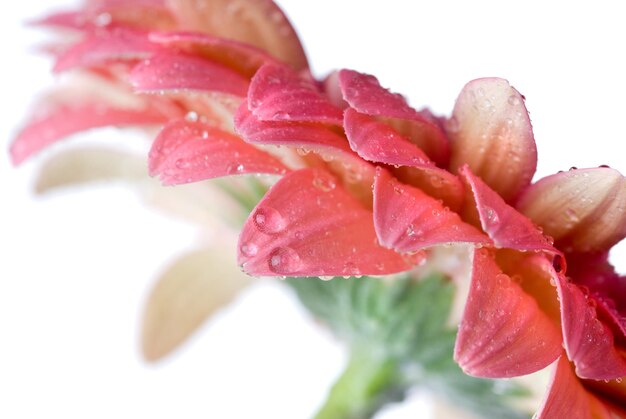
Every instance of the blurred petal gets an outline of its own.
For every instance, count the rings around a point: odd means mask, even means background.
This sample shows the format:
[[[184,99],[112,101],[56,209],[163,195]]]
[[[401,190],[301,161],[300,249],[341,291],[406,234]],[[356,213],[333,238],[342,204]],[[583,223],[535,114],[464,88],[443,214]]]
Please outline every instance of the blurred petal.
[[[448,133],[451,137],[452,153],[450,166],[452,170],[457,170],[466,163],[473,172],[479,176],[494,190],[508,202],[514,199],[521,190],[529,184],[536,169],[537,154],[530,120],[524,104],[524,97],[505,80],[496,78],[486,78],[472,81],[465,86],[457,99],[452,117],[448,122]]]
[[[328,123],[341,126],[343,121],[342,111],[331,104],[316,88],[311,81],[298,76],[293,70],[285,66],[267,64],[260,68],[251,80],[248,96],[248,103],[251,112],[261,121],[273,121],[312,122]]]
[[[465,243],[490,244],[489,238],[472,226],[463,222],[457,214],[451,211],[440,202],[416,188],[402,184],[389,175],[385,170],[378,168],[374,185],[374,224],[379,241],[384,246],[400,252],[413,252],[430,246],[444,244]]]
[[[202,122],[182,120],[173,120],[166,125],[155,140],[149,155],[149,169],[152,176],[158,175],[164,184],[169,185],[194,182],[219,177],[238,174],[256,173],[273,174],[283,174],[288,170],[282,163],[272,156],[243,141],[237,137]]]
[[[147,173],[145,159],[131,153],[105,148],[83,148],[77,149],[64,150],[48,159],[40,167],[35,186],[36,192],[41,194],[50,192],[60,188],[88,183],[115,180],[126,180],[135,182],[146,178]]]
[[[250,279],[239,270],[234,260],[225,256],[224,245],[220,244],[209,248],[193,251],[185,255],[172,264],[163,274],[154,287],[145,306],[142,331],[142,349],[144,357],[149,361],[156,361],[168,354],[194,333],[203,322],[215,312],[231,302],[238,293],[250,283]]]
[[[626,236],[626,180],[616,169],[600,168],[572,170],[545,177],[529,187],[522,195],[517,204],[518,209],[543,228],[545,232],[553,237],[558,246],[569,251],[587,252],[607,250]]]
[[[257,276],[329,276],[382,275],[404,271],[412,268],[400,255],[377,244],[371,212],[367,210],[338,184],[333,176],[322,170],[304,169],[289,174],[277,182],[257,206],[246,223],[240,236],[238,261],[247,273]]]
[[[224,66],[199,57],[173,51],[163,51],[151,56],[134,67],[130,75],[130,80],[135,89],[140,92],[161,92],[170,90],[189,91],[210,91],[224,93],[242,97],[246,96],[249,82],[243,76]]]
[[[381,117],[383,122],[387,122],[399,131],[437,163],[442,164],[446,163],[449,157],[449,145],[445,134],[438,125],[430,118],[430,114],[418,112],[409,106],[403,96],[393,93],[382,87],[374,76],[364,74],[351,70],[340,70],[339,75],[339,84],[344,98],[352,108],[361,113],[372,116]]]
[[[565,356],[561,356],[557,362],[553,365],[553,371],[548,391],[537,415],[538,419],[568,418],[569,419],[610,419],[611,415],[606,410],[591,394],[587,392],[581,383],[574,374]]]
[[[179,25],[182,29],[202,32],[252,45],[268,52],[280,60],[290,65],[298,71],[308,67],[307,60],[297,35],[286,17],[277,5],[272,0],[213,0],[209,2],[192,0],[168,0],[167,4],[176,16]]]
[[[455,346],[455,359],[466,373],[474,376],[494,378],[513,377],[531,373],[546,367],[556,359],[562,351],[560,333],[547,316],[541,311],[533,298],[525,293],[518,284],[500,270],[492,256],[486,249],[475,250],[470,290]]]
[[[467,166],[459,168],[459,174],[468,186],[483,229],[495,243],[497,247],[514,249],[524,251],[544,251],[554,255],[559,259],[555,261],[561,271],[565,269],[564,257],[529,219],[507,204],[500,196],[478,177],[473,174]]]

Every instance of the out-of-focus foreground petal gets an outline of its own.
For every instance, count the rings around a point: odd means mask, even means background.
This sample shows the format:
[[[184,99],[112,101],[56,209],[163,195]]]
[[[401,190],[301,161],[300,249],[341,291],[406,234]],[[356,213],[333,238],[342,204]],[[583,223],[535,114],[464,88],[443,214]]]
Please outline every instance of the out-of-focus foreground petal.
[[[532,373],[546,367],[556,359],[562,351],[562,342],[560,333],[551,320],[542,312],[533,298],[524,292],[520,286],[500,270],[490,252],[485,249],[475,250],[472,274],[472,281],[456,343],[454,357],[464,371],[473,376],[496,378],[511,377]]]
[[[518,209],[543,228],[545,232],[553,237],[557,245],[567,251],[582,252],[591,252],[607,250],[626,236],[626,178],[615,169],[601,167],[588,169],[576,169],[546,177],[533,184],[521,195],[517,205]]]
[[[513,200],[521,190],[529,184],[536,169],[537,155],[531,124],[524,102],[523,96],[505,80],[496,78],[486,78],[472,81],[465,86],[457,99],[452,116],[447,125],[447,130],[451,140],[452,152],[450,167],[454,172],[467,163],[473,173],[479,176],[507,202]]]
[[[276,183],[252,212],[241,233],[239,243],[239,262],[247,273],[257,276],[347,276],[392,274],[410,269],[411,265],[399,254],[378,245],[371,213],[339,185],[335,178],[325,171],[317,169],[303,169],[287,175]]]

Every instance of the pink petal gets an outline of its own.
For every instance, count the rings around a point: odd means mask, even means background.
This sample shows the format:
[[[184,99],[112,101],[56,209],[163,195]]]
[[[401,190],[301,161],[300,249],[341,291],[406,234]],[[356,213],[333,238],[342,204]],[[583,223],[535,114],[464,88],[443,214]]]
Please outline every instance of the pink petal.
[[[251,78],[262,65],[266,63],[278,63],[275,59],[263,51],[246,44],[195,32],[156,32],[149,35],[149,39],[153,42],[171,48],[183,51],[193,55],[197,55],[222,64],[231,68],[237,71],[247,78]]]
[[[99,103],[88,103],[74,106],[64,105],[55,109],[50,113],[29,123],[18,135],[12,143],[10,151],[13,164],[17,165],[21,163],[32,155],[58,140],[78,132],[98,127],[153,124],[159,124],[168,121],[167,115],[154,108],[138,109],[122,109]]]
[[[472,281],[463,317],[455,345],[455,359],[466,373],[474,376],[494,378],[514,377],[538,371],[553,362],[562,351],[560,333],[551,321],[539,308],[535,300],[524,292],[521,287],[502,272],[489,252],[485,249],[475,250],[472,274]]]
[[[251,111],[260,121],[273,121],[316,122],[332,124],[341,126],[343,121],[342,111],[334,106],[320,93],[312,82],[301,77],[291,69],[285,66],[267,64],[260,68],[251,81],[248,96],[248,103]]]
[[[469,188],[477,210],[482,228],[494,242],[497,247],[513,249],[524,251],[543,251],[555,255],[555,264],[561,265],[559,270],[565,270],[564,258],[561,252],[554,248],[551,243],[531,221],[508,204],[480,178],[474,175],[466,165],[459,169],[459,174]]]
[[[225,66],[194,56],[173,51],[162,51],[150,57],[133,68],[130,79],[136,90],[146,92],[158,92],[175,90],[190,91],[212,91],[243,97],[247,96],[248,82],[244,77]]]
[[[393,93],[382,87],[374,76],[360,73],[350,70],[340,70],[339,75],[339,85],[345,99],[354,110],[367,115],[386,118],[383,120],[406,136],[436,162],[441,164],[446,163],[449,157],[449,144],[444,132],[432,118],[430,113],[424,113],[418,112],[409,106],[403,96]]]
[[[103,29],[87,33],[84,39],[71,47],[59,56],[54,67],[55,72],[65,71],[79,67],[88,67],[114,61],[134,61],[139,60],[158,50],[159,46],[150,42],[146,33],[133,29],[117,27],[110,30]]]
[[[194,182],[223,176],[252,173],[275,174],[283,175],[288,170],[276,158],[244,142],[240,138],[202,122],[182,120],[174,120],[166,125],[155,140],[149,155],[149,171],[152,176],[159,175],[164,184],[169,185]]]
[[[350,105],[343,99],[343,95],[340,87],[339,76],[339,71],[332,71],[323,81],[323,89],[330,102],[338,108],[344,110]]]
[[[240,236],[238,261],[247,273],[257,276],[340,276],[392,274],[412,268],[400,255],[377,244],[371,213],[338,185],[336,179],[325,171],[316,169],[304,169],[288,174],[273,186],[248,219]]]
[[[536,169],[537,155],[531,124],[524,102],[524,97],[505,80],[496,78],[485,78],[472,81],[465,86],[457,99],[452,117],[447,126],[453,148],[450,166],[454,171],[466,164],[492,188],[508,202],[514,199],[521,190],[529,184]]]
[[[28,23],[38,26],[48,26],[72,29],[80,29],[84,28],[87,22],[83,12],[75,11],[69,11],[65,12],[59,12],[51,14]]]
[[[554,274],[561,305],[562,326],[565,346],[568,356],[574,363],[576,367],[576,373],[579,377],[600,380],[609,380],[626,376],[626,361],[623,356],[615,347],[613,334],[607,325],[603,324],[598,318],[594,299],[587,296],[579,286],[569,282],[562,274]]]
[[[460,243],[475,243],[483,245],[491,244],[490,239],[472,226],[463,222],[457,214],[451,211],[440,202],[416,188],[402,184],[389,175],[385,170],[378,167],[374,185],[374,223],[379,242],[384,246],[400,252],[413,252],[434,245]]]
[[[463,186],[457,177],[444,170],[437,168],[421,150],[388,125],[369,116],[349,108],[344,111],[344,128],[351,147],[362,158],[369,161],[396,166],[406,166],[403,171],[397,171],[403,181],[418,187],[432,196],[442,200],[451,208],[456,210],[460,207],[463,199]]]
[[[256,1],[242,0],[213,0],[209,2],[193,0],[169,0],[167,4],[177,18],[179,27],[183,29],[201,32],[251,45],[266,51],[278,59],[290,65],[297,70],[307,69],[308,65],[304,52],[296,33],[280,8],[272,0],[260,0]]]
[[[626,236],[626,178],[616,170],[606,167],[588,169],[576,169],[546,177],[527,188],[520,197],[517,204],[518,209],[543,228],[546,233],[553,236],[557,245],[567,251],[582,252],[594,252],[607,250]]]

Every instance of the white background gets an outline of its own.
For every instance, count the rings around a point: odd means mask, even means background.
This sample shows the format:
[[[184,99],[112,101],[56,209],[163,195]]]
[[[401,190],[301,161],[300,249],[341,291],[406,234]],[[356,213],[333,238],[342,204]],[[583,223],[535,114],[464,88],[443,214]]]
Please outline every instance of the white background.
[[[309,416],[323,399],[325,391],[345,361],[342,349],[330,336],[310,322],[283,288],[274,283],[262,283],[245,294],[234,306],[208,323],[185,347],[158,366],[145,365],[138,353],[140,310],[152,280],[176,254],[191,246],[196,237],[194,228],[145,208],[132,192],[117,184],[36,199],[31,190],[38,159],[17,169],[11,168],[5,151],[0,154],[0,330],[0,418],[107,418],[111,417],[192,418],[299,418]],[[526,96],[539,149],[539,174],[544,175],[573,166],[592,167],[605,163],[626,173],[624,154],[626,102],[625,27],[621,2],[564,2],[410,1],[282,0],[282,4],[301,35],[317,76],[333,68],[348,67],[377,75],[382,84],[406,95],[417,108],[428,104],[435,112],[449,114],[459,90],[470,79],[486,76],[503,76]],[[0,11],[2,41],[0,137],[5,150],[20,123],[24,121],[35,93],[53,82],[49,60],[27,53],[34,41],[43,39],[40,31],[23,28],[24,20],[60,6],[74,4],[67,0],[3,2]],[[418,394],[407,407],[389,410],[379,418],[428,417],[429,408]],[[622,272],[626,271],[626,253],[622,244],[612,256]],[[98,139],[121,136],[117,130],[107,130]]]

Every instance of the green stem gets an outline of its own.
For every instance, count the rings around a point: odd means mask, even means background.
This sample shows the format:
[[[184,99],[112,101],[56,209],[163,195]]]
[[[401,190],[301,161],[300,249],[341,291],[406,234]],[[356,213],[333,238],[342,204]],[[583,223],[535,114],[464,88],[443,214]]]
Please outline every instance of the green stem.
[[[315,417],[317,419],[368,419],[380,408],[388,402],[402,399],[403,391],[398,386],[398,368],[395,362],[384,358],[379,355],[363,349],[359,350],[353,348],[347,367],[331,389],[326,401]]]

